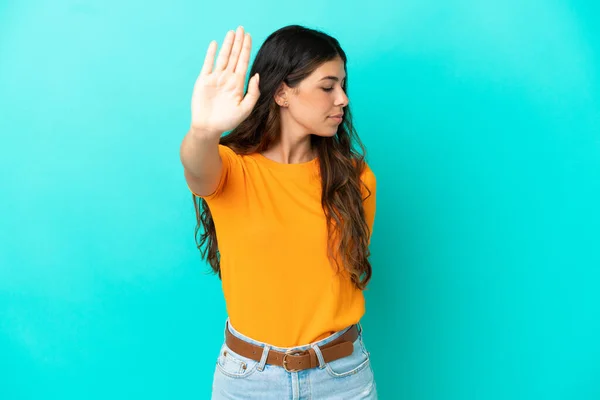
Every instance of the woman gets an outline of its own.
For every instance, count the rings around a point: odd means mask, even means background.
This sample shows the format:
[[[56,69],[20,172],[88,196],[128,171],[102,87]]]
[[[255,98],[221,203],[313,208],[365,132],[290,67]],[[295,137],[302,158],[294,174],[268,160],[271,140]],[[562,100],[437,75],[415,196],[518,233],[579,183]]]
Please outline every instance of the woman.
[[[346,57],[337,40],[319,31],[293,25],[280,29],[269,36],[256,54],[245,94],[244,87],[251,50],[251,38],[241,26],[226,35],[214,67],[217,45],[211,42],[193,92],[191,128],[183,140],[180,153],[188,187],[192,191],[198,221],[196,236],[201,224],[204,229],[198,248],[208,244],[202,253],[222,282],[228,316],[225,326],[225,339],[218,357],[213,384],[213,399],[375,399],[377,394],[368,352],[363,342],[360,320],[365,311],[363,291],[371,277],[369,245],[375,214],[375,176],[364,160],[364,148],[353,127],[346,92]],[[353,149],[353,140],[361,148],[362,154]]]

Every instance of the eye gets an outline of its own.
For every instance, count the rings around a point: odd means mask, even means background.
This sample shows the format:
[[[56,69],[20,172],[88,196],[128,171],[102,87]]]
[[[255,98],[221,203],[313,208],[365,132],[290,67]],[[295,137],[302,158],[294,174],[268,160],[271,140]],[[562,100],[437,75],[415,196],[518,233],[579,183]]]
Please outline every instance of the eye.
[[[329,87],[331,88],[323,88],[324,91],[329,92],[333,90],[333,87]]]

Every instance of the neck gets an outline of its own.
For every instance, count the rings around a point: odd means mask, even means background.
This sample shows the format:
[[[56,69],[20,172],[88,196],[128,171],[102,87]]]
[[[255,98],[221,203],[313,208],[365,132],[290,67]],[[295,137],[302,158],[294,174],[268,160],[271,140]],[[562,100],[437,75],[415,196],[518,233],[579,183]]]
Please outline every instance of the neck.
[[[311,147],[311,139],[310,135],[306,135],[295,137],[286,136],[282,134],[279,140],[268,149],[262,153],[262,155],[274,161],[285,164],[292,164],[308,162],[312,160],[316,157],[316,152]]]

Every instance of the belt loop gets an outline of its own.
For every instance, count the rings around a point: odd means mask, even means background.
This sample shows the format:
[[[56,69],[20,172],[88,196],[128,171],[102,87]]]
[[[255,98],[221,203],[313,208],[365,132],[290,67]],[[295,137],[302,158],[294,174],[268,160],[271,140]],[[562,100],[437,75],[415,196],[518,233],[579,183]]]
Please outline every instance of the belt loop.
[[[268,355],[270,350],[270,346],[267,344],[265,344],[264,348],[263,346],[263,351],[261,359],[257,367],[257,370],[261,372],[264,370]]]
[[[314,344],[311,344],[311,347],[315,352],[319,362],[319,364],[318,368],[321,369],[325,368],[325,362],[321,351],[319,347],[316,343],[312,343]]]
[[[360,321],[357,323],[358,331],[359,335],[362,334],[362,329],[363,331]]]

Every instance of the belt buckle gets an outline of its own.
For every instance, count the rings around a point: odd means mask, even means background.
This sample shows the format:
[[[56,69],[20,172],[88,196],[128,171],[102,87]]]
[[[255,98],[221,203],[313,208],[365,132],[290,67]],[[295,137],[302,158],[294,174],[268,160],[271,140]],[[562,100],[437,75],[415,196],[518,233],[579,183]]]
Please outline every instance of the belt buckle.
[[[287,362],[286,357],[289,355],[299,355],[303,353],[303,351],[295,350],[296,351],[291,350],[287,350],[284,355],[282,360],[282,364],[285,371],[290,372],[294,372],[301,371],[301,369],[288,369],[287,366]],[[296,353],[297,354],[292,354],[292,353]]]

